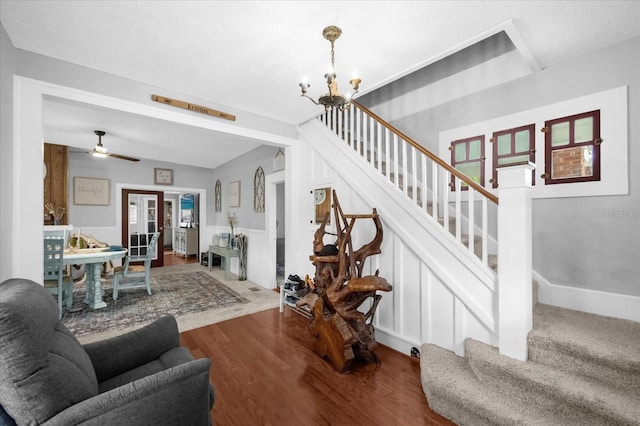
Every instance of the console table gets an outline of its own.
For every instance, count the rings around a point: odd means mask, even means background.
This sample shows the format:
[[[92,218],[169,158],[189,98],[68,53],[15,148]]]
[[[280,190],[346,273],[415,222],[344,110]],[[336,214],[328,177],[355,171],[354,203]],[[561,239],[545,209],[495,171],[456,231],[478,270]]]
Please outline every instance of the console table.
[[[210,272],[212,265],[212,254],[215,254],[221,257],[221,268],[224,268],[225,272],[225,279],[228,280],[230,279],[230,268],[231,258],[235,257],[239,258],[240,253],[240,249],[235,249],[210,245],[208,253],[208,268]]]

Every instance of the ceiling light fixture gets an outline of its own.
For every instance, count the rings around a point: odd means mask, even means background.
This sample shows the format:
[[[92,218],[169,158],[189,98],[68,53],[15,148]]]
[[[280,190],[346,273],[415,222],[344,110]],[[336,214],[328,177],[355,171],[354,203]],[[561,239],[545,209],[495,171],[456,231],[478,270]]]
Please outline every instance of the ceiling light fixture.
[[[334,65],[334,41],[339,38],[342,32],[340,28],[335,26],[328,26],[323,31],[323,37],[331,42],[331,66],[329,70],[324,76],[326,78],[329,91],[330,92],[320,97],[318,102],[306,94],[310,84],[304,80],[299,83],[302,92],[301,96],[308,98],[316,105],[323,105],[326,111],[336,108],[342,111],[349,108],[351,104],[351,97],[358,92],[361,79],[356,77],[352,78],[349,82],[354,90],[354,93],[341,94],[338,90]]]
[[[99,137],[99,141],[98,143],[94,148],[92,152],[92,155],[99,158],[106,158],[107,156],[107,150],[102,144],[101,137],[105,135],[106,134],[104,131],[96,130],[93,132]]]

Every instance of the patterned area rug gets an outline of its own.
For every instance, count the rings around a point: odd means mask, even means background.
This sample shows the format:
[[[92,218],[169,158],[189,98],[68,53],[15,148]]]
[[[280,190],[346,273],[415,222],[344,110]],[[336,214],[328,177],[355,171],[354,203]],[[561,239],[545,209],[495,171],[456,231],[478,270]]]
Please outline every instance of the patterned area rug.
[[[247,304],[248,300],[205,272],[198,272],[163,274],[151,278],[152,295],[149,296],[144,288],[132,289],[121,289],[115,304],[112,297],[112,278],[103,279],[102,286],[104,292],[103,299],[107,304],[105,308],[94,310],[83,302],[86,295],[86,284],[76,284],[74,291],[74,300],[71,309],[64,312],[63,323],[82,341],[83,336],[108,331],[141,327],[164,315],[170,314],[177,317],[195,313],[225,308],[237,304]]]

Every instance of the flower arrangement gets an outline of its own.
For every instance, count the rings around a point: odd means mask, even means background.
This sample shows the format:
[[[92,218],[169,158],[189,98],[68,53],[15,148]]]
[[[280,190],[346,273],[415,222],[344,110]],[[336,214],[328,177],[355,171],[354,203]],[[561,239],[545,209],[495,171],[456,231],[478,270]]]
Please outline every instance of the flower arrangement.
[[[233,238],[234,235],[233,230],[237,223],[237,215],[234,211],[234,213],[231,213],[229,210],[227,213],[227,219],[228,223],[231,228],[231,237]]]
[[[44,206],[49,215],[51,215],[54,219],[59,221],[64,215],[66,210],[65,207],[61,206],[57,206],[53,203],[45,203]]]

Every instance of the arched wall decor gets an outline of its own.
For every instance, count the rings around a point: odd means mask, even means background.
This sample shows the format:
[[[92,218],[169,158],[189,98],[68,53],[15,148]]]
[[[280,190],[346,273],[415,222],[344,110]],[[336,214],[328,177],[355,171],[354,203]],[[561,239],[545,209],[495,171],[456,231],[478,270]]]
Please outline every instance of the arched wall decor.
[[[255,173],[254,178],[254,212],[265,212],[265,176],[262,167],[258,167]]]
[[[221,202],[221,184],[220,180],[217,180],[215,184],[215,210],[216,212],[220,212],[222,211]]]

